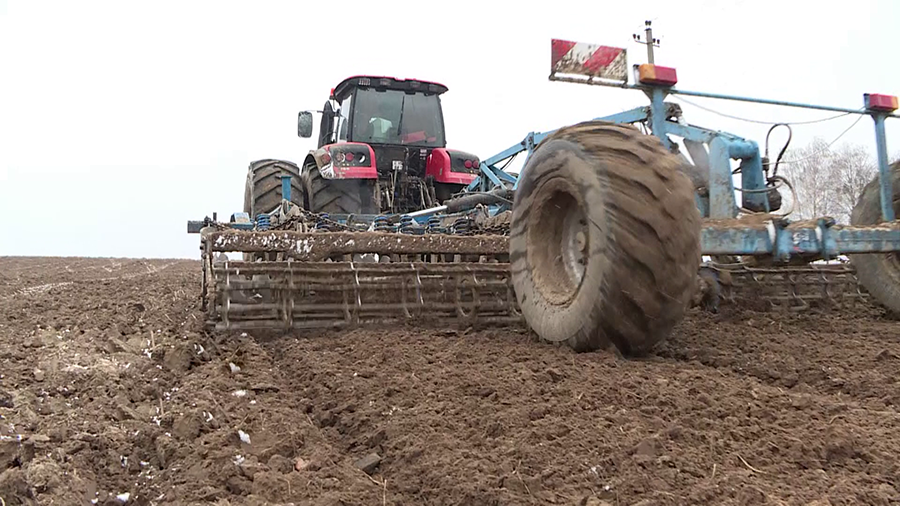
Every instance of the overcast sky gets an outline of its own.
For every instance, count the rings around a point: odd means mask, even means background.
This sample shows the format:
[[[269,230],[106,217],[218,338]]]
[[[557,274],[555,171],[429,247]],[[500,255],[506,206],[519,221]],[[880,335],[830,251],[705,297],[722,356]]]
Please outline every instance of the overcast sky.
[[[551,37],[627,47],[629,64],[646,62],[645,49],[631,40],[649,18],[663,44],[657,51],[657,64],[677,67],[680,88],[860,108],[864,92],[900,94],[900,66],[895,65],[900,1],[625,1],[541,2],[537,8],[481,0],[444,2],[158,1],[153,2],[0,0],[0,255],[198,257],[198,236],[186,234],[186,221],[218,212],[220,219],[242,209],[247,164],[259,158],[280,158],[300,163],[314,142],[296,137],[297,111],[321,108],[331,88],[348,75],[371,74],[437,80],[450,88],[443,98],[448,144],[487,157],[521,140],[530,130],[541,131],[646,104],[641,92],[548,82]],[[720,112],[774,122],[823,118],[831,113],[688,98]],[[689,122],[735,133],[763,143],[767,126],[725,119],[683,104]],[[834,121],[794,128],[794,143],[799,147],[818,135],[830,142],[856,118],[845,117]],[[872,122],[865,117],[842,140],[875,148]],[[900,151],[900,121],[888,121],[889,152]]]

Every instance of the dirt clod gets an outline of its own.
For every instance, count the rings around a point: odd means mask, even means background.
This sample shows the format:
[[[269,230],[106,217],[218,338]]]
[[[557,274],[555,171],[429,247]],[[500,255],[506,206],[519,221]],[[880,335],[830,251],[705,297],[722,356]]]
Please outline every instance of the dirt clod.
[[[6,504],[10,506],[14,504],[22,504],[27,500],[33,497],[30,491],[24,472],[19,468],[11,468],[0,472],[0,497],[5,498]]]
[[[49,492],[59,488],[64,479],[63,472],[59,465],[54,461],[45,457],[40,457],[31,462],[26,471],[26,479],[30,488],[36,493],[41,494]]]
[[[281,455],[275,454],[268,460],[267,465],[270,470],[282,473],[289,473],[294,469],[294,465],[289,458]]]
[[[372,473],[379,464],[382,459],[377,453],[371,453],[361,458],[354,463],[355,467],[368,474],[372,474]]]
[[[185,440],[191,440],[199,436],[204,422],[201,414],[194,411],[189,412],[178,416],[175,421],[172,432],[175,437]]]
[[[14,440],[0,440],[0,471],[14,466],[15,462],[19,457],[19,450],[20,444]]]
[[[0,408],[10,408],[14,407],[14,403],[12,395],[8,392],[0,389]]]
[[[180,374],[187,372],[190,368],[192,364],[194,351],[184,343],[178,343],[169,349],[165,350],[165,354],[163,359],[164,367],[173,373]]]
[[[550,368],[546,371],[551,381],[556,382],[558,382],[564,378],[564,376],[561,372],[556,369],[552,368]]]

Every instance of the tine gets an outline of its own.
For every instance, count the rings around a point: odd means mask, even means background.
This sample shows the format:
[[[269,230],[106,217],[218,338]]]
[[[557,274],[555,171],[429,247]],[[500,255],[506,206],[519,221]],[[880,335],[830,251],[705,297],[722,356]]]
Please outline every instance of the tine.
[[[744,265],[726,268],[721,266],[712,268],[729,272],[731,281],[730,290],[726,300],[730,304],[737,306],[763,301],[771,308],[781,308],[792,312],[805,311],[814,308],[842,307],[855,304],[858,300],[868,300],[868,294],[858,281],[853,266],[848,264],[809,264],[804,266],[758,267],[751,267]]]

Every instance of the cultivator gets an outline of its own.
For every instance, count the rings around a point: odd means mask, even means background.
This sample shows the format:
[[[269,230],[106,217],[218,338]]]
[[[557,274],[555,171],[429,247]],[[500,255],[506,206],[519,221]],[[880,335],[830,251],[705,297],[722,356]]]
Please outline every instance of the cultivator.
[[[408,222],[392,226],[385,216],[362,228],[294,208],[295,216],[266,231],[240,231],[211,222],[202,230],[204,271],[204,308],[218,329],[273,329],[337,328],[370,324],[393,324],[411,320],[440,324],[454,321],[464,324],[508,324],[522,321],[522,315],[518,312],[509,273],[507,237],[500,235],[478,233],[485,222],[472,213],[439,219],[433,218],[425,225]],[[216,252],[240,251],[253,258],[267,257],[266,261],[236,261],[216,258]]]
[[[350,113],[326,110],[319,149],[309,154],[300,172],[282,170],[278,189],[271,179],[275,172],[250,171],[247,196],[261,195],[225,224],[214,219],[188,223],[189,232],[200,233],[203,264],[202,301],[211,325],[218,329],[303,329],[432,322],[442,325],[527,325],[546,341],[565,341],[579,351],[614,345],[627,354],[644,352],[668,334],[691,302],[715,311],[722,303],[799,311],[815,306],[842,306],[868,299],[900,312],[900,193],[900,164],[888,166],[884,122],[897,108],[896,98],[865,94],[865,108],[849,109],[676,90],[675,70],[653,64],[652,45],[648,45],[650,64],[634,65],[636,84],[629,84],[624,49],[553,40],[550,80],[640,90],[650,99],[650,105],[544,133],[530,133],[520,142],[483,161],[463,152],[444,149],[442,132],[394,139],[395,145],[361,143],[360,99],[373,100],[370,90],[400,89],[424,111],[430,94],[444,93],[443,85],[378,78],[354,78],[338,86],[338,97]],[[869,115],[875,120],[879,174],[866,188],[847,226],[826,217],[796,222],[776,213],[781,207],[780,187],[791,187],[770,161],[753,141],[686,123],[679,106],[665,102],[665,96],[679,94]],[[406,98],[398,94],[400,127],[382,128],[383,136],[402,133]],[[518,178],[503,169],[523,151],[527,158]],[[310,113],[301,113],[297,130],[305,137],[311,135]],[[261,213],[259,202],[272,202],[280,189],[280,206]],[[225,252],[243,252],[241,261],[226,259]]]

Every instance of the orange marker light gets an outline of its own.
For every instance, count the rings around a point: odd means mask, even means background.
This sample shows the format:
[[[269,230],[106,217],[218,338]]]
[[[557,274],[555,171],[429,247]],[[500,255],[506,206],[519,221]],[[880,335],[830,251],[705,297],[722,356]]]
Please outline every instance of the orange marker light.
[[[877,94],[864,94],[865,109],[888,112],[892,112],[900,108],[900,104],[898,104],[898,97],[889,95]]]
[[[676,70],[673,68],[659,66],[652,64],[640,64],[638,71],[638,80],[643,84],[671,86],[677,84],[677,77]]]

